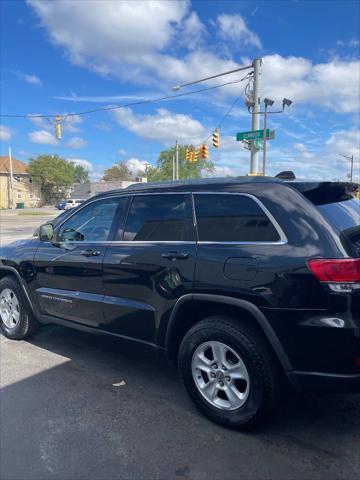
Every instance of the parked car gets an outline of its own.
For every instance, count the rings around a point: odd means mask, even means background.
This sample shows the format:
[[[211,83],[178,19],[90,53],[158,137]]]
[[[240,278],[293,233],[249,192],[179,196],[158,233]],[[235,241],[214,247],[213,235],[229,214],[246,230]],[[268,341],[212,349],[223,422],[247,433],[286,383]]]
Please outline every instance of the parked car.
[[[65,210],[67,201],[64,199],[57,203],[55,207],[60,210]]]
[[[360,204],[354,196],[355,185],[347,183],[289,180],[266,177],[242,177],[235,179],[210,179],[135,185],[123,190],[103,193],[86,201],[62,221],[42,226],[39,238],[6,246],[1,250],[0,310],[1,316],[0,329],[7,338],[20,340],[29,337],[43,324],[54,323],[120,338],[158,350],[177,366],[189,395],[199,409],[214,422],[233,428],[243,428],[261,423],[279,403],[283,381],[301,392],[360,392]]]
[[[67,199],[64,208],[65,210],[70,209],[71,209],[78,206],[79,205],[85,201],[81,199]]]

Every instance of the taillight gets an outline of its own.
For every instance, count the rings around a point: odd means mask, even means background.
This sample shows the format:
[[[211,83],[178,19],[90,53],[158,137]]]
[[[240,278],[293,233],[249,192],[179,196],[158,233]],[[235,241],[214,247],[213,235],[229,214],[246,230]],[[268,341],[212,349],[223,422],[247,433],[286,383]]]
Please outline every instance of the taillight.
[[[307,262],[310,269],[317,279],[322,282],[335,283],[356,283],[360,282],[360,259],[312,259]]]

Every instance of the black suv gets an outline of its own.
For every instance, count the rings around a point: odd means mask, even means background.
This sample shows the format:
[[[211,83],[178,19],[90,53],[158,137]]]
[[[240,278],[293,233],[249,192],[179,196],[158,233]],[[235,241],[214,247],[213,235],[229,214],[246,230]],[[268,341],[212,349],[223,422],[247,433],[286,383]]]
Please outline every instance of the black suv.
[[[40,228],[39,238],[16,242],[2,249],[0,269],[0,296],[1,330],[10,339],[28,338],[41,324],[54,323],[122,338],[155,348],[178,367],[188,393],[202,412],[216,422],[235,428],[253,425],[263,419],[276,403],[284,379],[298,391],[360,392],[360,202],[354,197],[355,185],[348,183],[314,182],[262,177],[246,177],[233,179],[210,179],[133,186],[125,190],[109,192],[93,197],[74,210],[54,227],[49,223]]]

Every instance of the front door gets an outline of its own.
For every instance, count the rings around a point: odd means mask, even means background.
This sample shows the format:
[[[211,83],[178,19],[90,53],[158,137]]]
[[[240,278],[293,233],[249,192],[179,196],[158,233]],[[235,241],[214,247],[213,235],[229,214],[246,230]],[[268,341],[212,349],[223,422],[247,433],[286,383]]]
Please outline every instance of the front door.
[[[37,250],[34,260],[34,265],[36,273],[36,280],[33,288],[39,311],[42,315],[47,315],[84,324],[95,327],[100,327],[103,322],[103,316],[101,304],[103,297],[103,275],[102,266],[107,244],[116,215],[117,211],[120,207],[120,199],[113,197],[89,203],[76,212],[57,229],[53,242],[43,242]]]
[[[104,284],[105,294],[103,306],[107,329],[113,333],[151,343],[156,343],[157,334],[162,318],[167,316],[178,298],[191,291],[193,283],[196,257],[196,241],[191,198],[188,194],[163,194],[137,194],[133,196],[126,223],[120,226],[117,240],[109,246],[104,261]]]

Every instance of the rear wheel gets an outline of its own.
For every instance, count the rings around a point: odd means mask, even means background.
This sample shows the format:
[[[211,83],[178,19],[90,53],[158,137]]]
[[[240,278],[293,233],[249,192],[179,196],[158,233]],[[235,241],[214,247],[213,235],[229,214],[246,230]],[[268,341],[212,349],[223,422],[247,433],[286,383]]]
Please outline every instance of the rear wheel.
[[[258,424],[266,418],[274,407],[279,390],[279,375],[277,362],[267,343],[256,330],[243,325],[234,319],[223,317],[210,317],[193,326],[185,336],[182,342],[179,353],[179,366],[181,377],[190,396],[200,410],[210,419],[225,426],[232,428],[246,428]]]
[[[5,277],[0,282],[0,330],[7,338],[20,340],[30,336],[39,328],[39,324],[33,315],[30,309],[22,291],[17,281],[10,277]]]

